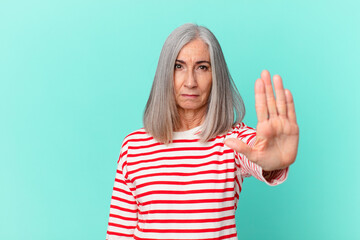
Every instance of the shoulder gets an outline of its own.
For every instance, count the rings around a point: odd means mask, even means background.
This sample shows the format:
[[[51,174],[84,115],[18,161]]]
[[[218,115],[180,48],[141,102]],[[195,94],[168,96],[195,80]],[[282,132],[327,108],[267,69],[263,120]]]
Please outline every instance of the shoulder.
[[[152,138],[145,130],[144,128],[140,128],[140,129],[133,131],[126,135],[126,136],[123,140],[121,148],[128,148],[129,144],[130,146],[132,142],[136,142],[151,138]]]
[[[122,160],[125,161],[127,157],[128,152],[134,142],[141,142],[146,140],[147,139],[152,139],[152,137],[146,132],[144,128],[140,128],[140,129],[134,131],[127,134],[125,138],[123,140],[121,145],[121,149],[119,158],[118,163]]]

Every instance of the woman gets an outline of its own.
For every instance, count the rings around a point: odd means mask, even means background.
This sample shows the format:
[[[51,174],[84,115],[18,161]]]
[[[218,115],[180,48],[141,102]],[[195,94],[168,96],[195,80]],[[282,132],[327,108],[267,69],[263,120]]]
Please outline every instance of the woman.
[[[257,131],[241,122],[245,113],[243,102],[230,76],[219,44],[215,37],[207,28],[191,24],[185,24],[174,30],[167,39],[162,49],[150,96],[144,114],[144,127],[128,135],[122,145],[111,203],[107,239],[237,239],[235,220],[235,213],[244,177],[253,176],[269,185],[281,184],[287,178],[289,166],[295,161],[297,150],[299,134],[291,92],[284,90],[280,76],[273,76],[276,98],[274,96],[269,71],[263,71],[255,84],[256,111],[258,118]]]

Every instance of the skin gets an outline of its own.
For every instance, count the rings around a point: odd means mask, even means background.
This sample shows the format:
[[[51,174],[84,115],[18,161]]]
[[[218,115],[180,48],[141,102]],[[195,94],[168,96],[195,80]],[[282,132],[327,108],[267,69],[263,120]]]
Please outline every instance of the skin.
[[[297,124],[293,98],[291,93],[288,89],[284,89],[282,79],[279,75],[274,75],[273,80],[276,96],[274,94],[270,74],[267,70],[263,70],[259,78],[255,83],[255,105],[258,121],[256,129],[256,140],[254,146],[251,147],[240,140],[233,138],[225,140],[225,144],[236,151],[243,154],[251,161],[262,167],[264,176],[268,176],[271,171],[283,169],[294,163],[297,153],[299,137],[299,128]],[[178,54],[174,74],[174,88],[176,103],[177,103],[181,126],[177,131],[185,131],[197,126],[201,125],[205,118],[207,101],[211,90],[212,78],[210,60],[210,56],[207,45],[201,39],[197,39],[186,44]]]
[[[284,89],[281,77],[278,74],[273,76],[276,98],[273,93],[270,74],[266,69],[261,74],[261,78],[257,79],[255,86],[255,105],[257,114],[258,122],[256,129],[256,140],[253,148],[238,139],[228,139],[225,143],[227,146],[243,154],[251,161],[261,166],[264,171],[271,171],[285,168],[294,163],[297,153],[299,137],[299,128],[297,124],[293,98],[291,93],[288,89]]]
[[[211,92],[212,80],[212,76],[210,60],[210,56],[207,45],[201,39],[196,39],[185,45],[180,51],[177,57],[174,68],[174,85],[175,99],[177,104],[177,108],[180,118],[180,128],[176,131],[184,131],[193,128],[202,124],[206,113],[207,101]]]

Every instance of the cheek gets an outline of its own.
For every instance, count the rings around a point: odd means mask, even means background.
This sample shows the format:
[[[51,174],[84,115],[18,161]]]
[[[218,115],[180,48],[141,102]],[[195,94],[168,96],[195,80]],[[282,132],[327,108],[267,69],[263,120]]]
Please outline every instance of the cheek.
[[[206,98],[208,99],[210,95],[211,91],[211,84],[206,90]]]
[[[175,72],[174,73],[174,83],[173,81],[174,88],[174,92],[177,93],[178,92],[179,78],[178,74]]]
[[[174,90],[176,94],[180,92],[182,86],[184,81],[184,73],[180,72],[182,71],[178,71],[174,73]]]
[[[207,95],[208,96],[210,94],[212,86],[212,79],[210,74],[210,77],[208,76],[204,79],[203,84],[202,90],[203,88],[203,93]]]
[[[178,81],[174,81],[174,90],[175,94],[178,94],[180,90],[181,86],[181,83],[180,85]]]

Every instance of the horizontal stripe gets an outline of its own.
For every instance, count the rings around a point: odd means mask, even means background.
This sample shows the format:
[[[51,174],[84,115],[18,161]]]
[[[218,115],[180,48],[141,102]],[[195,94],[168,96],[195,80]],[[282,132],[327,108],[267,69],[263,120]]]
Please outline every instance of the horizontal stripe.
[[[172,148],[168,148],[157,150],[147,152],[143,152],[136,154],[128,154],[127,158],[128,157],[134,157],[150,155],[159,153],[176,152],[195,151],[200,151],[211,150],[212,148],[219,147],[224,147],[224,143],[217,143],[213,145],[208,147],[184,147]]]
[[[142,184],[138,184],[137,187],[138,188],[154,185],[191,185],[209,183],[219,183],[232,182],[236,179],[234,178],[227,178],[225,179],[205,179],[189,181],[150,181]]]
[[[210,189],[184,190],[162,190],[150,191],[142,193],[137,195],[137,198],[154,194],[179,194],[177,195],[181,194],[181,195],[185,194],[189,194],[208,193],[216,193],[223,192],[232,191],[235,189],[233,188],[226,188],[224,189]]]
[[[200,155],[198,156],[194,155],[176,156],[171,156],[173,157],[166,156],[144,160],[128,162],[127,163],[128,166],[137,165],[142,163],[146,163],[153,162],[161,160],[174,160],[197,159],[205,159],[212,156],[221,156],[228,153],[232,153],[235,151],[231,149],[227,149],[229,150],[225,150],[222,152],[218,151],[205,155]]]
[[[125,190],[121,188],[114,187],[113,190],[114,191],[123,193],[128,195],[132,195],[131,192]]]
[[[130,209],[122,207],[115,205],[110,205],[110,208],[116,209],[121,211],[133,213],[137,213],[139,211],[136,209]]]
[[[129,149],[134,150],[138,149],[142,149],[149,148],[157,146],[164,145],[163,143],[155,142],[157,143],[152,143],[147,145],[143,144],[145,145],[135,146],[129,146]],[[173,140],[173,143],[186,143],[199,142],[199,139],[185,139],[181,140]]]
[[[138,218],[134,218],[126,217],[114,214],[110,214],[109,217],[114,218],[116,218],[128,221],[132,221],[137,222],[138,220]]]
[[[130,201],[126,199],[115,196],[111,196],[113,197],[110,199],[116,200],[122,202],[124,202],[128,204],[136,204],[136,201]]]
[[[215,213],[227,211],[234,210],[234,207],[232,206],[228,207],[219,208],[203,209],[178,209],[180,210],[174,209],[156,209],[149,211],[140,211],[139,209],[139,214],[143,215],[150,214],[155,214],[159,213],[166,214],[179,214],[190,213],[188,214],[195,213],[208,213],[217,212]]]
[[[228,216],[219,218],[198,219],[147,219],[145,220],[139,219],[139,222],[144,223],[183,223],[181,224],[190,223],[202,223],[219,222],[234,219],[235,219],[235,215],[230,215],[232,216]]]
[[[206,166],[213,164],[220,165],[227,163],[235,162],[234,161],[234,159],[226,159],[224,160],[219,160],[209,161],[204,163],[194,164],[164,164],[153,166],[151,166],[139,168],[135,170],[130,170],[129,169],[128,174],[133,174],[137,172],[151,169],[168,168],[184,167],[185,168],[192,168]]]
[[[115,223],[109,222],[109,226],[118,227],[118,228],[127,229],[133,229],[134,227],[135,226],[131,226],[119,224]],[[136,224],[135,225],[136,227]]]
[[[201,199],[183,200],[158,200],[146,201],[139,204],[141,206],[143,206],[155,204],[191,204],[206,203],[225,202],[234,200],[234,197],[227,197],[229,198],[213,199]]]
[[[222,170],[210,170],[195,172],[188,173],[176,172],[165,172],[159,173],[145,174],[140,176],[134,177],[132,180],[134,181],[143,178],[158,176],[192,176],[206,174],[213,174],[211,173],[217,174],[233,172],[235,172],[235,169],[226,169]]]
[[[110,235],[120,236],[129,237],[133,237],[133,234],[127,234],[119,232],[107,231],[107,234]]]
[[[211,228],[193,229],[140,229],[139,224],[137,227],[138,230],[142,232],[146,232],[161,233],[196,233],[215,232],[219,232],[219,231],[231,228],[235,228],[235,224],[231,224],[233,225],[222,226],[217,228]]]
[[[124,143],[122,149],[124,146],[128,146],[130,144],[128,143],[134,142],[138,142],[151,141],[155,139],[152,137],[145,137],[147,138],[132,139],[126,140]]]
[[[237,234],[235,233],[231,233],[233,234],[224,235],[219,237],[209,238],[190,238],[175,238],[177,239],[171,238],[149,238],[139,237],[134,235],[134,240],[180,240],[178,239],[185,240],[222,240],[232,238],[237,238]]]

